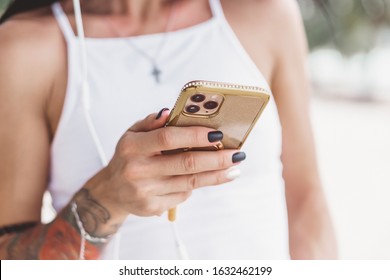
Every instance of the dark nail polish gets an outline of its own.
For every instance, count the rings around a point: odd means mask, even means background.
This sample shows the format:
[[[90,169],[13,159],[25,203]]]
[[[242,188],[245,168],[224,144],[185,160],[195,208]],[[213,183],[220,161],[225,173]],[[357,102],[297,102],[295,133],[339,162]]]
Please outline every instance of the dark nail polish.
[[[223,139],[223,133],[220,131],[213,131],[208,133],[208,139],[210,143],[216,142],[219,141]]]
[[[167,108],[162,108],[164,109],[160,110],[156,117],[156,120],[160,119],[164,111],[170,110]]]
[[[234,154],[233,154],[232,158],[232,162],[235,163],[240,162],[246,159],[246,154],[243,152],[238,152]]]

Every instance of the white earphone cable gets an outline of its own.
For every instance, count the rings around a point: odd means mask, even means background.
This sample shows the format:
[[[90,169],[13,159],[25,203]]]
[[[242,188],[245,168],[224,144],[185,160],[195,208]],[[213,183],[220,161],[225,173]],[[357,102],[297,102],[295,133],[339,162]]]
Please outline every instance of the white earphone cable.
[[[185,245],[180,237],[179,230],[178,230],[176,222],[171,222],[172,226],[173,233],[178,254],[180,259],[185,260],[190,260],[189,255]]]
[[[90,132],[97,149],[101,163],[104,167],[109,163],[106,156],[101,142],[98,136],[90,114],[90,92],[88,80],[88,65],[85,36],[83,25],[81,9],[79,0],[73,0],[77,31],[77,35],[79,39],[79,46],[81,54],[82,88],[82,99],[84,112],[88,128]]]

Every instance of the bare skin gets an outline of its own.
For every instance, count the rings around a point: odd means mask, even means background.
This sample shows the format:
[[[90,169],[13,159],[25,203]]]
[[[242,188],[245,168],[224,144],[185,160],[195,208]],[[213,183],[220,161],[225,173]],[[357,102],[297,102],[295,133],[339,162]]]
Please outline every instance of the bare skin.
[[[66,87],[66,46],[56,23],[48,8],[19,15],[0,26],[0,135],[0,179],[0,225],[16,224],[28,221],[39,221],[43,194],[47,186],[50,146],[61,114]],[[290,252],[293,259],[336,258],[336,244],[317,169],[313,139],[309,119],[309,90],[304,62],[307,50],[303,29],[296,4],[292,1],[282,0],[243,1],[221,0],[225,15],[245,48],[271,85],[278,109],[283,131],[283,161],[290,234]],[[113,234],[129,214],[144,216],[159,215],[187,199],[193,190],[202,186],[222,184],[227,181],[228,168],[238,164],[232,162],[232,155],[238,151],[221,151],[214,153],[189,153],[178,155],[161,155],[159,151],[189,146],[202,146],[211,145],[208,139],[209,128],[162,128],[168,115],[167,111],[156,121],[156,113],[133,125],[123,136],[109,165],[89,180],[74,197],[78,204],[79,214],[90,235],[103,237]],[[171,5],[171,1],[105,1],[89,1],[84,19],[87,37],[116,37],[109,25],[114,25],[124,36],[163,32]],[[0,259],[78,259],[80,236],[73,217],[67,205],[51,224],[46,225],[40,224],[28,231],[0,236]],[[206,0],[187,0],[176,3],[177,16],[171,30],[178,30],[204,21],[212,16]],[[87,242],[86,258],[97,259],[103,247],[102,244]],[[53,242],[64,245],[52,251]],[[71,11],[69,1],[64,3],[65,10]],[[190,13],[195,9],[199,12]]]

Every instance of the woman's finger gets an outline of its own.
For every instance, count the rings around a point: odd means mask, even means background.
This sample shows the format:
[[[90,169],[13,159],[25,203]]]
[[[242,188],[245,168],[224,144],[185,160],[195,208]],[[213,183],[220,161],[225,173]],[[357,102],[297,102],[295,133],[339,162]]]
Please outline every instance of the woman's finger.
[[[155,195],[159,195],[161,196],[174,193],[185,192],[192,191],[199,188],[207,186],[214,186],[229,182],[239,177],[240,175],[240,171],[238,167],[231,167],[231,168],[223,170],[206,172],[189,175],[173,176],[161,182],[161,186],[156,187],[153,191]]]
[[[132,126],[129,129],[129,131],[136,132],[145,132],[153,130],[159,128],[164,127],[168,119],[170,111],[168,108],[163,108],[163,109],[158,112],[159,113],[154,113],[149,115],[144,119],[137,122]]]
[[[130,133],[132,132],[127,133],[123,138],[123,143],[131,153],[139,153],[153,155],[165,151],[191,147],[208,147],[220,144],[223,137],[223,133],[206,127],[163,127],[165,128],[160,128],[146,132]]]
[[[132,154],[126,155],[132,159],[128,161],[124,167],[123,173],[125,178],[130,182],[131,181],[158,178],[165,176],[188,175],[205,172],[227,169],[238,164],[246,158],[246,154],[237,150],[219,150],[221,151],[203,152],[184,152],[172,155],[161,155],[150,157],[139,156]]]
[[[156,156],[151,160],[144,167],[140,168],[139,172],[143,172],[142,168],[147,168],[148,172],[148,176],[152,177],[157,176],[168,176],[193,174],[226,169],[238,164],[246,158],[246,154],[237,150],[222,150],[218,151],[200,152],[201,151],[193,152],[185,152],[178,154],[170,155]]]
[[[155,215],[160,215],[162,214],[169,209],[174,208],[185,201],[190,197],[192,193],[191,191],[189,191],[185,192],[173,193],[158,197],[155,198],[156,204],[157,202],[160,206],[156,212],[155,211]]]

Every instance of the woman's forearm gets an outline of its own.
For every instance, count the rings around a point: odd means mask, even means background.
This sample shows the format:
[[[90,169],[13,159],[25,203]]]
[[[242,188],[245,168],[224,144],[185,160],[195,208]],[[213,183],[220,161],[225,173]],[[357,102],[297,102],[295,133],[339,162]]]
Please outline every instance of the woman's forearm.
[[[72,202],[76,202],[77,207],[77,215],[72,209],[72,204],[67,205],[50,224],[39,224],[29,229],[19,232],[6,234],[0,237],[0,259],[78,259],[83,256],[86,259],[98,259],[106,242],[85,240],[85,245],[82,249],[82,237],[80,231],[80,225],[77,224],[76,215],[79,217],[85,230],[90,235],[102,239],[115,233],[120,226],[114,222],[108,209],[98,202],[90,193],[88,189],[83,188],[77,193]],[[80,252],[81,249],[85,251],[81,257]]]
[[[310,193],[306,193],[299,201],[299,203],[290,203],[289,207],[289,218],[290,252],[292,259],[337,259],[337,244],[334,230],[327,205],[323,193],[320,189],[313,189]]]

